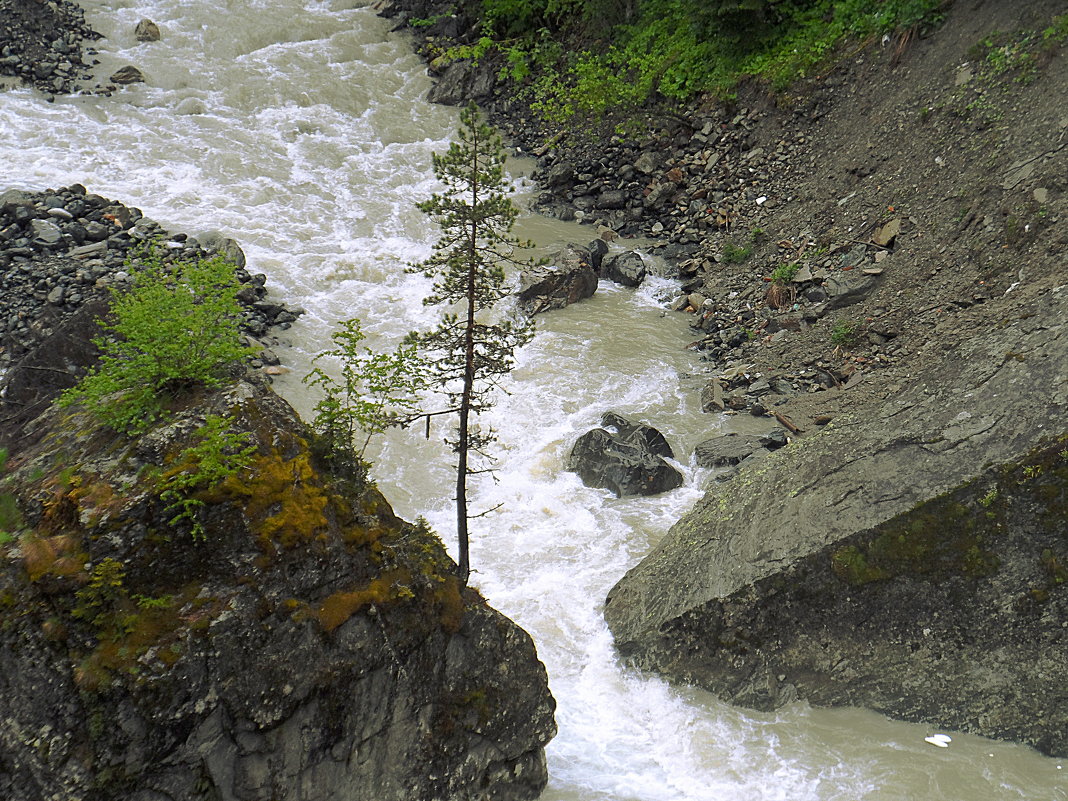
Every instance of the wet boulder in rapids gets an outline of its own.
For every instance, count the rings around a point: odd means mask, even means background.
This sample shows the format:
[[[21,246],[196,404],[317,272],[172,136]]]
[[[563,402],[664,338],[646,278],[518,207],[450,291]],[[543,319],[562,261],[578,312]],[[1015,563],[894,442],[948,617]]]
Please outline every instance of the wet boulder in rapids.
[[[641,255],[634,251],[627,251],[605,259],[601,270],[603,277],[625,286],[636,287],[641,284],[647,273],[646,265]]]
[[[665,461],[664,457],[673,458],[673,451],[661,433],[651,426],[634,423],[610,411],[602,417],[603,428],[592,429],[577,440],[565,464],[565,469],[577,473],[587,486],[610,489],[618,496],[651,495],[679,487],[683,481],[681,473]]]
[[[569,244],[549,258],[548,263],[536,266],[522,273],[517,297],[521,306],[530,314],[561,308],[589,297],[596,291],[598,278],[594,265],[594,256],[588,248]]]

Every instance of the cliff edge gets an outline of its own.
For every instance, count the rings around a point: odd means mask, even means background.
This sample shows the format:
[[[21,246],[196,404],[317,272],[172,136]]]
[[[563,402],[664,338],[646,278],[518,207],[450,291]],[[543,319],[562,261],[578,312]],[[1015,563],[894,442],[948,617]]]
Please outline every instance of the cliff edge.
[[[203,799],[533,799],[546,783],[544,746],[556,731],[544,668],[528,635],[459,583],[439,540],[423,526],[399,520],[375,487],[325,472],[313,451],[311,434],[264,380],[241,372],[228,386],[178,402],[165,422],[134,439],[103,430],[83,409],[50,409],[23,426],[7,462],[0,500],[0,795],[13,801],[49,798],[153,801]],[[189,449],[208,415],[228,416],[253,448],[250,467],[218,484],[189,491],[201,535],[160,496],[161,481],[189,468]],[[61,325],[54,342],[73,342],[79,336]]]

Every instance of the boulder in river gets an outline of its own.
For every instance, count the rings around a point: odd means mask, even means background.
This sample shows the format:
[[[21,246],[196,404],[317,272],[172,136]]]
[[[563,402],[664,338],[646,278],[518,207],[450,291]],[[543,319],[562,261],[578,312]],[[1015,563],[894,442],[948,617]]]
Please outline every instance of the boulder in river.
[[[638,287],[647,275],[647,268],[642,256],[635,251],[628,251],[605,258],[601,269],[601,275],[608,280],[630,287]]]
[[[119,84],[132,84],[146,81],[143,74],[136,66],[128,65],[119,69],[108,78],[112,83]]]
[[[536,266],[523,272],[517,297],[520,304],[530,314],[561,308],[593,295],[596,291],[598,279],[592,263],[593,257],[588,249],[574,244],[569,244],[549,258],[548,263]]]
[[[161,37],[160,29],[156,23],[146,18],[139,21],[135,29],[135,38],[140,42],[148,42],[159,41]]]
[[[565,463],[565,469],[577,473],[587,486],[610,489],[619,497],[637,495],[652,495],[679,487],[683,482],[682,474],[663,458],[673,458],[672,449],[660,432],[651,426],[633,423],[620,415],[610,412],[602,417],[603,428],[592,429],[577,440]]]

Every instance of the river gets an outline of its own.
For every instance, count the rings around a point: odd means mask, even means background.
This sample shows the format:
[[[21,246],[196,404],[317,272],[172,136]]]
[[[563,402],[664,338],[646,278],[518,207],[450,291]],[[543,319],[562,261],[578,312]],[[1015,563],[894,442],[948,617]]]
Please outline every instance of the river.
[[[27,89],[0,93],[0,186],[39,189],[80,182],[92,191],[134,205],[173,230],[220,229],[243,244],[253,272],[267,273],[272,294],[307,310],[278,351],[291,370],[276,386],[303,413],[314,403],[299,380],[339,319],[357,315],[376,345],[391,346],[408,330],[430,326],[434,312],[421,306],[427,280],[404,272],[405,264],[428,256],[435,230],[413,205],[436,189],[429,157],[445,147],[458,122],[457,111],[424,102],[430,79],[406,41],[364,4],[343,0],[86,0],[89,22],[108,37],[100,43],[105,74],[127,62],[140,66],[148,80],[110,97],[61,97],[52,102]],[[932,730],[857,710],[820,710],[797,704],[768,715],[730,707],[699,691],[677,688],[619,665],[600,611],[608,590],[697,498],[706,475],[685,464],[686,486],[657,498],[619,500],[584,486],[561,466],[570,444],[609,408],[660,427],[681,455],[723,423],[697,409],[695,374],[705,369],[684,346],[690,337],[684,318],[660,310],[669,283],[657,278],[636,292],[603,284],[594,299],[540,318],[537,338],[524,351],[488,423],[500,432],[498,478],[474,486],[473,509],[503,508],[473,524],[473,585],[532,634],[549,672],[561,732],[548,748],[550,779],[543,801],[751,801],[1068,800],[1062,763],[1025,748],[957,734],[944,750],[924,742]],[[429,439],[394,431],[376,446],[376,479],[402,516],[425,515],[452,547],[450,459],[438,432]],[[569,238],[587,241],[591,230],[527,216],[520,228],[546,247]],[[134,42],[133,27],[144,16],[160,24],[164,39],[147,45]]]

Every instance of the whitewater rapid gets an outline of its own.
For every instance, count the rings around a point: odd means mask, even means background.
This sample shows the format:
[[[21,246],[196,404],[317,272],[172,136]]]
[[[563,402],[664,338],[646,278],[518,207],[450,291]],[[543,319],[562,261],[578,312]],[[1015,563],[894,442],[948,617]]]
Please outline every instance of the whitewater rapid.
[[[669,282],[657,278],[637,292],[603,284],[592,300],[540,317],[537,338],[522,352],[498,404],[485,421],[500,434],[498,478],[475,485],[473,508],[503,507],[473,526],[473,584],[532,634],[549,672],[561,732],[548,748],[550,779],[544,801],[898,801],[902,799],[1064,801],[1063,765],[1024,748],[956,734],[946,750],[923,741],[933,731],[855,710],[814,710],[798,704],[768,715],[732,708],[699,691],[673,687],[620,665],[600,612],[607,591],[699,497],[705,476],[684,455],[723,424],[697,407],[698,375],[707,368],[683,347],[690,338],[685,319],[661,310]],[[362,3],[324,0],[86,0],[89,22],[107,36],[100,44],[103,73],[129,62],[142,69],[148,81],[105,97],[59,97],[52,103],[28,89],[0,93],[0,185],[38,189],[80,182],[94,192],[134,205],[173,230],[220,229],[243,244],[252,271],[267,273],[272,294],[308,311],[288,332],[278,353],[291,370],[276,386],[303,413],[315,402],[300,380],[340,319],[359,315],[373,344],[390,347],[409,330],[430,326],[436,315],[420,303],[428,283],[403,268],[429,254],[435,231],[413,205],[435,190],[430,154],[444,149],[459,120],[455,110],[425,103],[429,80],[407,42]],[[686,486],[657,498],[621,500],[585,487],[561,466],[571,443],[610,409],[659,427],[681,456]],[[375,478],[402,515],[424,515],[452,548],[451,459],[438,431],[429,441],[409,432],[392,432],[376,446]],[[556,239],[589,240],[591,230],[527,217],[520,226],[547,247]],[[132,30],[142,16],[159,23],[163,41],[139,45]]]

